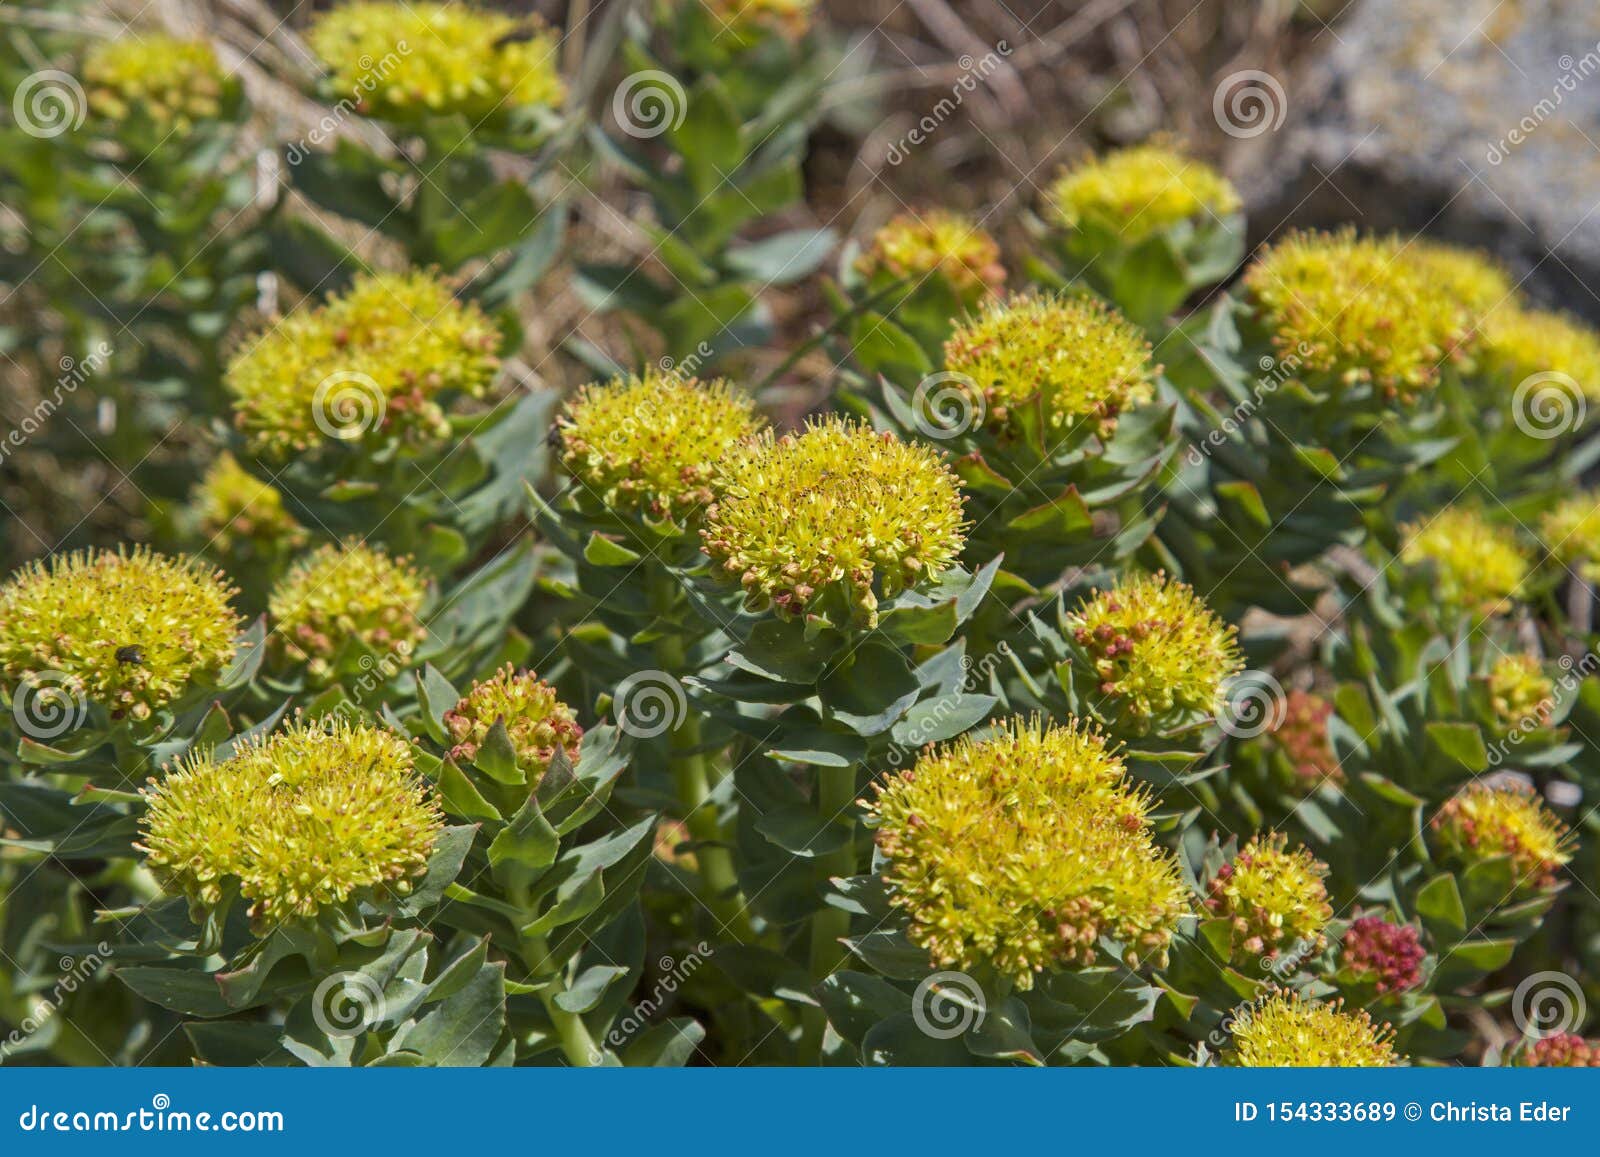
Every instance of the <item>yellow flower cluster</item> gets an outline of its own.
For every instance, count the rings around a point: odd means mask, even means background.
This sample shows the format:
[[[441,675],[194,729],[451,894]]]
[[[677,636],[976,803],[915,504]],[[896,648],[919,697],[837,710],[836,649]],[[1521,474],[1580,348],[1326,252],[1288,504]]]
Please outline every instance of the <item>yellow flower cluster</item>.
[[[1507,729],[1519,727],[1526,721],[1531,725],[1543,725],[1548,719],[1554,706],[1554,684],[1537,656],[1526,654],[1502,655],[1493,664],[1488,675],[1487,682],[1491,705],[1500,724]]]
[[[132,551],[76,552],[29,564],[0,586],[0,675],[14,696],[20,686],[59,686],[74,697],[103,706],[113,718],[145,719],[183,694],[189,686],[216,681],[234,656],[241,619],[229,603],[235,591],[222,574],[187,559],[174,559],[138,547]]]
[[[210,45],[204,41],[180,39],[164,35],[128,36],[98,44],[84,58],[82,70],[89,110],[102,121],[117,122],[137,113],[180,135],[198,123],[217,118],[222,112],[229,80]]]
[[[990,968],[1027,990],[1045,968],[1088,966],[1096,961],[1100,936],[1125,944],[1130,967],[1149,956],[1163,962],[1177,923],[1191,911],[1190,895],[1175,859],[1153,840],[1147,797],[1133,785],[1103,736],[1075,719],[1064,726],[1014,720],[986,741],[967,736],[923,754],[914,767],[879,784],[869,812],[883,856],[890,899],[910,920],[908,935],[941,967]]]
[[[712,486],[716,463],[729,448],[755,435],[765,424],[749,395],[723,379],[704,382],[651,372],[640,378],[585,386],[565,405],[557,423],[563,467],[613,512],[641,512],[653,520],[692,525],[714,497]]]
[[[1535,375],[1552,375],[1563,387],[1568,383],[1589,402],[1600,401],[1600,334],[1578,320],[1558,313],[1510,307],[1494,312],[1483,325],[1480,346],[1483,371],[1508,391]]]
[[[560,700],[554,687],[527,671],[517,673],[509,663],[490,679],[476,682],[444,716],[444,724],[455,744],[449,755],[464,763],[473,760],[497,720],[503,722],[520,767],[529,772],[529,787],[535,787],[560,749],[569,761],[576,761],[583,732],[571,708]]]
[[[1506,611],[1508,602],[1518,597],[1533,568],[1532,556],[1509,530],[1489,521],[1480,511],[1466,506],[1450,506],[1427,520],[1402,526],[1404,538],[1399,559],[1408,567],[1425,568],[1432,581],[1431,589],[1440,604],[1482,616]]]
[[[1278,991],[1236,1012],[1231,1021],[1231,1042],[1221,1055],[1223,1065],[1263,1068],[1298,1067],[1393,1067],[1404,1062],[1394,1051],[1391,1027],[1375,1025],[1365,1010],[1345,1011],[1339,1002],[1323,1003],[1305,1000],[1293,994]]]
[[[282,494],[277,489],[246,471],[233,455],[225,451],[210,464],[190,499],[198,534],[206,541],[207,549],[229,552],[248,545],[258,554],[298,549],[304,545],[308,537],[305,529],[285,508]]]
[[[712,485],[719,497],[707,512],[702,536],[705,552],[746,590],[746,606],[755,611],[770,605],[784,616],[799,615],[834,591],[842,595],[851,622],[875,627],[879,597],[890,597],[951,567],[964,547],[963,498],[957,478],[933,448],[876,432],[867,425],[832,417],[809,423],[803,434],[775,437],[770,430],[728,452]]]
[[[252,452],[280,459],[331,439],[355,444],[397,438],[419,443],[435,442],[450,433],[441,402],[452,395],[479,396],[490,386],[498,369],[499,331],[476,305],[458,302],[445,282],[423,272],[359,276],[347,291],[320,306],[300,308],[254,338],[230,362],[223,381],[233,400],[235,425],[246,435]]]
[[[141,822],[147,863],[164,888],[185,895],[199,909],[221,904],[232,886],[250,903],[250,914],[258,934],[288,920],[310,917],[359,896],[409,893],[412,879],[423,872],[444,821],[430,789],[416,773],[410,743],[391,732],[361,723],[296,720],[282,731],[258,740],[242,742],[231,758],[217,762],[210,754],[189,755],[178,767],[143,790],[149,807]]]
[[[1069,229],[1092,227],[1112,233],[1131,245],[1183,222],[1209,217],[1223,218],[1240,210],[1241,201],[1233,185],[1213,167],[1160,145],[1144,145],[1117,151],[1063,170],[1047,194],[1049,215],[1056,223]]]
[[[426,634],[419,616],[428,593],[424,578],[408,563],[351,539],[339,545],[327,544],[297,562],[270,593],[268,604],[275,644],[293,661],[305,664],[313,679],[322,679],[332,671],[332,662],[342,647],[353,640],[377,653],[406,658]]]
[[[1098,591],[1079,604],[1066,620],[1071,636],[1087,653],[1092,664],[1097,693],[1106,700],[1095,705],[1141,730],[1175,709],[1213,714],[1222,704],[1224,682],[1244,667],[1232,626],[1224,624],[1188,585],[1160,573],[1124,577],[1110,590]]]
[[[997,241],[967,216],[939,208],[923,214],[905,213],[896,216],[874,234],[868,246],[856,260],[856,269],[875,287],[908,278],[915,285],[932,276],[944,281],[962,304],[969,307],[1002,288],[1006,275]]]
[[[1247,270],[1244,281],[1253,310],[1271,335],[1283,364],[1295,367],[1296,374],[1326,373],[1347,382],[1370,382],[1387,396],[1409,399],[1435,386],[1442,364],[1455,356],[1472,335],[1473,313],[1440,281],[1406,258],[1397,239],[1361,237],[1345,230],[1334,235],[1300,231],[1269,247]]]
[[[1541,518],[1539,526],[1540,537],[1550,555],[1585,581],[1592,583],[1600,582],[1600,491],[1579,491],[1560,502]]]
[[[1246,955],[1268,963],[1287,951],[1303,954],[1320,950],[1326,942],[1323,931],[1333,914],[1324,882],[1329,869],[1302,847],[1289,852],[1283,833],[1254,838],[1228,863],[1223,865],[1210,883],[1205,905],[1212,916],[1229,922],[1234,962]]]
[[[1507,270],[1485,254],[1469,249],[1419,238],[1408,241],[1400,252],[1401,260],[1448,295],[1467,310],[1473,323],[1480,325],[1499,311],[1513,309],[1517,296],[1517,290]]]
[[[1103,437],[1113,433],[1119,414],[1152,399],[1157,368],[1151,364],[1151,349],[1141,330],[1098,299],[1085,296],[1049,296],[1025,295],[990,304],[978,317],[958,327],[945,345],[945,369],[970,381],[986,424],[1003,430],[1010,422],[1012,408],[1039,397],[1051,428],[1074,429],[1082,421],[1094,422]]]
[[[817,0],[685,0],[700,5],[710,16],[714,24],[717,40],[727,39],[739,47],[750,47],[772,34],[793,42],[801,39],[809,29]]]
[[[332,86],[341,98],[354,98],[363,115],[404,122],[458,114],[474,124],[501,120],[518,108],[558,106],[564,97],[556,38],[538,18],[513,16],[456,3],[359,0],[333,7],[315,21],[308,34],[308,42],[329,73]]]
[[[1524,786],[1492,786],[1476,781],[1444,804],[1431,822],[1436,847],[1443,856],[1469,864],[1501,856],[1509,856],[1518,891],[1539,890],[1555,886],[1559,870],[1572,859],[1568,829],[1545,806],[1532,789]]]

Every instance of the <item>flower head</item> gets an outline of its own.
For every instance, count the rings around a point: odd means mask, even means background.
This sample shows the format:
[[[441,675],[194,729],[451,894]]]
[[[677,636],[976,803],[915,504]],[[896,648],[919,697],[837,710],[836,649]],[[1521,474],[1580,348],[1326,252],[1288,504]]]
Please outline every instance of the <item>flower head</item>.
[[[1419,238],[1409,241],[1401,252],[1402,261],[1446,292],[1467,311],[1475,323],[1481,323],[1499,308],[1512,309],[1517,297],[1516,287],[1508,271],[1494,259],[1479,251]]]
[[[246,436],[252,452],[277,458],[316,447],[326,439],[355,444],[396,437],[419,444],[438,441],[450,431],[440,402],[452,395],[479,396],[490,386],[498,369],[499,331],[476,305],[458,302],[445,282],[427,273],[361,275],[346,291],[319,306],[300,308],[254,338],[230,362],[223,381],[233,398],[235,423]]]
[[[1096,730],[1073,719],[1063,727],[1013,719],[1005,729],[984,741],[967,737],[925,752],[914,767],[880,783],[869,811],[883,856],[891,902],[911,919],[908,935],[940,966],[967,969],[987,966],[1029,989],[1035,973],[1047,968],[1093,965],[1101,935],[1124,944],[1131,965],[1146,955],[1164,956],[1179,920],[1189,912],[1189,895],[1176,862],[1153,841],[1148,798],[1130,783],[1123,764]]]
[[[1483,323],[1480,347],[1484,373],[1508,390],[1529,379],[1541,375],[1588,401],[1600,401],[1600,334],[1579,320],[1563,314],[1544,311],[1510,308],[1496,311]]]
[[[1500,655],[1491,667],[1487,680],[1491,706],[1499,723],[1507,729],[1519,728],[1525,725],[1542,726],[1548,721],[1554,706],[1554,681],[1546,674],[1539,657],[1529,654]]]
[[[354,641],[373,651],[407,657],[426,634],[419,617],[428,592],[423,578],[409,563],[351,539],[339,545],[327,544],[297,562],[272,590],[267,604],[274,627],[274,640],[292,660],[306,664],[313,678],[321,678],[332,672],[332,661],[345,644]]]
[[[1471,864],[1501,856],[1509,857],[1518,891],[1549,889],[1556,884],[1558,870],[1571,860],[1569,830],[1544,805],[1530,787],[1516,785],[1494,786],[1475,781],[1442,806],[1431,822],[1435,845],[1444,857]]]
[[[765,425],[748,394],[722,379],[707,382],[648,372],[644,377],[582,387],[565,405],[557,423],[563,467],[610,510],[642,513],[653,519],[692,524],[714,498],[715,465],[727,450],[757,433]]]
[[[528,671],[517,673],[509,663],[488,680],[478,681],[444,716],[444,724],[455,744],[449,756],[462,761],[472,761],[496,722],[502,720],[519,764],[530,773],[530,786],[536,786],[559,749],[569,761],[576,762],[583,732],[571,708],[559,699],[555,688]]]
[[[1600,582],[1600,491],[1580,491],[1561,501],[1540,519],[1539,536],[1549,554],[1561,564],[1575,571],[1584,581],[1592,583]]]
[[[1105,699],[1103,706],[1136,729],[1145,730],[1168,713],[1178,711],[1214,714],[1222,704],[1225,681],[1244,667],[1232,626],[1225,625],[1188,585],[1160,574],[1124,577],[1111,589],[1098,591],[1083,601],[1066,619],[1071,635],[1089,656],[1097,694]]]
[[[224,451],[211,463],[191,496],[191,507],[196,519],[196,529],[209,546],[226,553],[242,547],[250,547],[258,554],[297,549],[305,544],[308,532],[285,508],[282,495],[277,489],[246,471],[232,454]]]
[[[1426,954],[1417,928],[1409,924],[1396,924],[1375,916],[1364,916],[1352,922],[1342,941],[1340,964],[1361,980],[1371,983],[1379,994],[1397,994],[1414,988],[1422,983],[1422,967]]]
[[[1072,429],[1084,422],[1094,423],[1102,437],[1113,433],[1119,415],[1154,398],[1153,380],[1159,371],[1150,361],[1150,345],[1138,328],[1100,300],[1085,296],[1047,296],[1025,295],[991,303],[979,316],[959,326],[945,344],[945,369],[966,379],[980,396],[987,424],[1001,430],[1008,425],[1011,408],[1038,397],[1052,430]]]
[[[1231,862],[1223,865],[1210,883],[1205,905],[1212,915],[1229,923],[1234,954],[1246,953],[1267,960],[1275,960],[1284,951],[1320,950],[1326,940],[1323,930],[1333,914],[1324,883],[1329,869],[1302,847],[1288,851],[1286,837],[1281,833],[1252,839]]]
[[[204,41],[182,39],[164,35],[128,36],[97,44],[84,58],[82,71],[89,109],[97,118],[113,123],[139,112],[149,117],[152,122],[181,135],[195,124],[216,118],[222,114],[229,81],[211,46]]]
[[[1390,1026],[1376,1026],[1365,1010],[1345,1011],[1339,1002],[1328,1003],[1312,1002],[1290,993],[1276,992],[1236,1012],[1232,1018],[1230,1046],[1222,1052],[1222,1062],[1229,1066],[1267,1068],[1292,1067],[1392,1067],[1404,1061],[1394,1053]]]
[[[1057,223],[1069,229],[1092,227],[1115,235],[1130,245],[1186,221],[1225,217],[1238,211],[1242,203],[1233,185],[1211,166],[1160,145],[1144,145],[1117,151],[1063,170],[1048,193],[1048,213]]]
[[[1542,1037],[1534,1041],[1518,1055],[1514,1063],[1521,1067],[1600,1067],[1600,1045],[1586,1040],[1576,1033],[1561,1032]]]
[[[956,477],[933,448],[875,432],[865,424],[830,418],[813,422],[799,435],[776,437],[769,431],[728,451],[712,484],[719,496],[706,515],[702,538],[707,554],[742,585],[752,610],[771,604],[783,615],[798,615],[836,591],[842,595],[852,620],[876,626],[878,596],[891,597],[923,580],[934,578],[953,565],[964,544],[963,499]]]
[[[1533,560],[1513,532],[1489,521],[1480,511],[1467,506],[1451,506],[1426,520],[1402,526],[1403,538],[1400,559],[1406,566],[1425,570],[1431,579],[1433,593],[1440,604],[1482,615],[1503,612],[1508,602],[1518,597],[1533,568]]]
[[[75,552],[32,563],[0,585],[0,677],[13,693],[33,676],[63,677],[73,693],[104,707],[115,718],[145,719],[181,696],[190,685],[215,682],[233,657],[241,619],[229,603],[235,591],[222,574],[190,560],[172,558],[139,547],[131,551]]]
[[[514,16],[455,3],[358,0],[331,8],[316,20],[307,36],[311,47],[329,71],[332,86],[342,97],[353,98],[364,115],[402,122],[459,114],[475,125],[487,120],[500,120],[519,108],[558,106],[564,97],[556,38],[538,18]]]
[[[1471,336],[1474,316],[1441,282],[1406,260],[1397,240],[1360,237],[1349,231],[1336,234],[1297,232],[1269,247],[1247,270],[1244,281],[1254,312],[1268,330],[1283,360],[1306,371],[1332,375],[1346,382],[1368,382],[1389,397],[1411,398],[1435,386],[1441,364],[1455,355]]]
[[[1334,709],[1330,701],[1311,692],[1295,689],[1287,693],[1284,711],[1269,733],[1269,742],[1283,752],[1293,769],[1297,786],[1308,795],[1325,784],[1341,785],[1346,777],[1330,741],[1328,724]]]
[[[754,45],[770,36],[776,36],[788,41],[799,41],[810,27],[816,0],[688,0],[703,7],[714,22],[716,39],[725,39],[742,48]]]
[[[194,754],[142,792],[147,800],[142,847],[151,870],[167,889],[186,895],[196,907],[216,907],[233,885],[246,900],[258,931],[294,918],[308,918],[362,894],[409,893],[412,878],[422,874],[444,821],[431,791],[415,771],[410,743],[392,732],[363,724],[295,719],[287,728],[264,738],[241,741],[232,757],[219,761],[209,754]]]
[[[894,217],[874,234],[869,245],[856,261],[856,269],[870,281],[894,282],[906,278],[918,283],[933,276],[945,282],[959,301],[969,307],[1002,288],[1006,275],[998,245],[992,236],[968,217],[951,211],[935,209],[923,214],[905,213]]]

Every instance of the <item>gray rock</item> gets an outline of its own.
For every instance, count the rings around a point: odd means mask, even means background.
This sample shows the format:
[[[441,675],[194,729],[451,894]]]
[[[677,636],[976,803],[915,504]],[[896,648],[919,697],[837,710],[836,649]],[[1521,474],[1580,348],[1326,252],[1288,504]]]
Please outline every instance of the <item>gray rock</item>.
[[[1267,234],[1289,225],[1329,225],[1351,221],[1364,230],[1424,232],[1491,250],[1527,279],[1524,286],[1537,300],[1600,319],[1600,6],[1593,0],[1357,0],[1319,41],[1329,46],[1289,91],[1283,126],[1241,140],[1245,190],[1255,225]]]

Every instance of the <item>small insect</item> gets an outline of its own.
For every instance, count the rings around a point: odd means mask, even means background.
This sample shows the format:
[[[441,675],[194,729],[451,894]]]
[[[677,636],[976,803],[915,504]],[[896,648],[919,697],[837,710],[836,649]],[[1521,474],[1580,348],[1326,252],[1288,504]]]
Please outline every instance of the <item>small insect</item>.
[[[546,443],[549,448],[554,449],[559,449],[563,446],[562,428],[559,423],[551,427],[546,437]]]
[[[514,43],[527,42],[540,35],[540,29],[530,25],[513,30],[495,41],[493,47],[500,48]]]
[[[144,661],[144,654],[141,646],[134,644],[119,647],[115,653],[115,659],[119,664],[130,665],[142,665]]]

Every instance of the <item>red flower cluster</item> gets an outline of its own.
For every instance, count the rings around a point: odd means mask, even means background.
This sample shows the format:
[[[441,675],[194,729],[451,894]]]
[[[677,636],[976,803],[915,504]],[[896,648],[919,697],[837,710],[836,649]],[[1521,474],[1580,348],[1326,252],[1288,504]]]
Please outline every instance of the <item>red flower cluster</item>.
[[[1341,963],[1361,978],[1373,980],[1379,994],[1400,993],[1415,987],[1421,982],[1421,966],[1426,954],[1416,928],[1408,924],[1395,924],[1377,917],[1361,917],[1352,923],[1343,940]]]
[[[1533,1043],[1520,1060],[1520,1064],[1531,1067],[1600,1067],[1600,1044],[1588,1041],[1574,1033],[1556,1033],[1542,1038]]]

